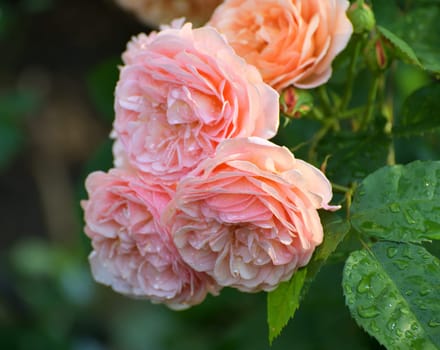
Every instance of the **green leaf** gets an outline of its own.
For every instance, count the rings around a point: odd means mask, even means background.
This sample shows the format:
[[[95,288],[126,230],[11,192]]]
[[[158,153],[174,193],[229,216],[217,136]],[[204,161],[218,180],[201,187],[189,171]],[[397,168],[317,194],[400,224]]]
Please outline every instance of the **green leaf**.
[[[440,84],[431,84],[433,85],[426,86],[416,91],[407,98],[402,109],[402,115],[400,119],[396,121],[396,126],[394,132],[399,135],[409,135],[422,134],[426,132],[430,132],[440,128]]]
[[[346,303],[357,323],[389,350],[440,350],[440,261],[421,246],[406,243],[380,242],[373,246],[371,251],[367,250],[356,251],[351,254],[346,263],[343,276],[343,286]]]
[[[392,24],[392,30],[396,33],[411,46],[417,56],[425,69],[434,73],[440,73],[440,35],[438,35],[438,29],[440,18],[440,7],[432,2],[430,7],[426,4],[407,13]],[[419,2],[415,2],[420,5]]]
[[[403,60],[409,63],[417,66],[422,68],[422,66],[416,55],[411,47],[403,40],[393,33],[387,29],[381,26],[377,26],[377,28],[380,33],[391,45],[395,50],[395,54]]]
[[[316,276],[321,268],[324,266],[328,259],[340,244],[350,229],[350,223],[342,219],[333,213],[322,213],[322,221],[324,232],[324,240],[322,244],[318,246],[307,266],[307,272],[305,284],[300,297],[304,297],[307,291],[309,286]]]
[[[440,35],[438,35],[438,24],[440,20],[440,1],[436,0],[427,0],[405,1],[405,9],[401,9],[402,1],[390,0],[385,1],[381,0],[372,0],[374,12],[376,16],[377,23],[389,29],[410,46],[425,70],[435,73],[440,73]]]
[[[374,12],[377,24],[387,26],[387,27],[397,20],[398,20],[401,14],[401,10],[398,5],[396,0],[389,0],[385,1],[381,0],[370,0],[372,4],[372,8]]]
[[[387,154],[388,148],[391,141],[387,136],[382,133],[374,134],[361,134],[345,133],[341,133],[335,134],[328,134],[321,142],[317,149],[317,152],[321,158],[318,159],[320,163],[324,162],[326,156],[330,156],[327,163],[326,174],[333,181],[339,184],[347,185],[354,181],[360,181],[372,172],[386,164]],[[371,147],[372,143],[376,146]]]
[[[322,244],[316,249],[312,258],[307,266],[298,270],[289,281],[281,283],[276,290],[268,293],[267,305],[269,332],[269,342],[272,343],[275,338],[279,335],[288,322],[294,315],[299,306],[300,302],[305,295],[316,276],[329,257],[337,248],[350,228],[349,223],[343,220],[334,214],[323,214],[324,240]]]
[[[281,283],[274,291],[268,293],[267,305],[269,332],[269,341],[271,345],[273,341],[280,333],[282,329],[286,326],[290,318],[292,318],[295,312],[299,306],[301,290],[304,284],[307,271],[306,267],[296,271],[290,281]]]
[[[394,241],[409,242],[418,242],[431,239],[440,239],[440,161],[416,161],[407,165],[388,166],[380,169],[367,177],[355,193],[351,210],[351,223],[356,230],[372,236]]]

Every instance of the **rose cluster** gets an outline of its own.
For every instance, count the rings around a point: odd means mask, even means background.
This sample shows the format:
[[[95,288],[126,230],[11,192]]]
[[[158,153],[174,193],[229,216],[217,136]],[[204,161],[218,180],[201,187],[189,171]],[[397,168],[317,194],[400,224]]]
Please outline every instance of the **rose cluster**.
[[[269,141],[277,133],[279,121],[279,90],[287,86],[315,86],[326,81],[331,73],[331,61],[347,42],[352,30],[345,15],[347,0],[273,1],[257,1],[260,8],[247,10],[255,1],[238,0],[227,0],[218,8],[207,26],[193,29],[191,24],[177,21],[157,32],[137,36],[128,43],[115,92],[114,148],[114,168],[107,172],[94,172],[85,180],[89,199],[82,201],[86,221],[85,232],[92,242],[93,250],[89,258],[94,278],[123,294],[165,304],[174,309],[183,309],[202,302],[208,293],[216,295],[224,287],[232,287],[246,292],[271,291],[281,282],[288,280],[297,269],[307,264],[315,248],[323,241],[323,230],[317,209],[335,210],[339,207],[329,205],[332,196],[331,185],[323,173],[311,165],[294,157],[290,151]]]

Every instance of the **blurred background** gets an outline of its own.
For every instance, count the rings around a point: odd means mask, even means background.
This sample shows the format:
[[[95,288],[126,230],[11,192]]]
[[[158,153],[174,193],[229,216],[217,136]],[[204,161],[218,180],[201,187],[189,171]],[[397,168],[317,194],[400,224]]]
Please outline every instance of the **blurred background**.
[[[0,349],[72,349],[76,350],[199,349],[269,349],[267,337],[265,294],[248,295],[225,289],[219,297],[209,297],[204,304],[182,312],[173,312],[163,306],[127,299],[92,281],[87,261],[90,245],[82,230],[83,224],[79,201],[85,198],[84,179],[93,170],[111,168],[111,144],[108,138],[113,118],[113,91],[117,80],[121,54],[130,37],[140,32],[148,32],[163,20],[169,20],[171,6],[168,1],[151,1],[155,10],[134,14],[125,0],[124,9],[109,0],[0,0],[0,280]],[[275,342],[272,349],[380,349],[378,345],[354,324],[344,303],[341,286],[341,263],[333,263],[323,269],[295,318]],[[184,0],[171,2],[179,5],[175,13],[202,23],[208,18],[215,4],[193,1],[197,6],[186,6]],[[416,85],[425,83],[426,79],[410,70],[408,74],[410,82],[401,82],[402,95],[407,95]],[[433,158],[432,145],[408,156],[403,143],[401,155],[408,158]]]

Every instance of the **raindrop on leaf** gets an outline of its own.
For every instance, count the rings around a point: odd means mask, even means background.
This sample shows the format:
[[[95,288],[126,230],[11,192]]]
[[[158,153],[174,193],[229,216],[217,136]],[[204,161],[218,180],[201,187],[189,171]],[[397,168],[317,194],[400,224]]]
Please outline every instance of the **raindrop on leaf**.
[[[363,278],[362,278],[357,287],[357,291],[360,293],[365,293],[369,291],[371,287],[371,276],[367,276]]]
[[[390,258],[392,258],[397,254],[398,250],[397,248],[393,247],[389,247],[387,250],[387,256]]]
[[[373,318],[379,315],[380,313],[380,312],[376,306],[366,306],[368,307],[359,306],[357,309],[359,316],[363,318]]]
[[[433,319],[428,322],[428,326],[433,328],[435,327],[439,327],[440,325],[440,321],[438,320]]]
[[[399,213],[400,211],[400,207],[399,203],[392,203],[389,207],[390,211],[394,213]]]

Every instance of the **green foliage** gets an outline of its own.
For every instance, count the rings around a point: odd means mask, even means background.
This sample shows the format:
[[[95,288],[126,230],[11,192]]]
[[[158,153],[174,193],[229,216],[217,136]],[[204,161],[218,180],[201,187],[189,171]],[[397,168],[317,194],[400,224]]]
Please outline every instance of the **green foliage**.
[[[381,34],[388,42],[394,49],[396,55],[406,62],[417,66],[421,68],[422,66],[413,50],[407,43],[387,29],[381,26],[377,26],[378,30]]]
[[[324,241],[316,250],[311,260],[307,266],[296,271],[290,281],[281,283],[274,291],[268,293],[267,305],[268,311],[269,338],[270,344],[279,335],[288,322],[295,314],[302,299],[321,268],[326,262],[329,257],[336,249],[347,233],[350,227],[348,223],[337,217],[329,218],[327,214],[323,223],[325,228],[326,234]]]
[[[391,141],[390,137],[382,133],[375,134],[371,133],[360,134],[346,133],[341,132],[331,135],[327,135],[320,144],[317,151],[321,158],[321,163],[326,159],[322,157],[328,157],[326,173],[331,179],[338,179],[338,183],[343,184],[349,184],[354,181],[360,181],[371,172],[376,170],[385,164],[387,156],[387,151]],[[373,143],[376,147],[370,147]]]
[[[305,120],[293,121],[278,134],[276,141],[290,146],[297,156],[325,169],[326,175],[344,192],[344,196],[336,196],[342,203],[348,215],[342,237],[347,237],[342,245],[338,239],[317,269],[331,261],[348,258],[344,272],[344,290],[351,313],[359,324],[389,349],[438,349],[437,316],[440,291],[438,279],[438,260],[420,247],[412,244],[440,239],[440,162],[430,160],[440,158],[440,149],[438,145],[440,85],[437,79],[440,45],[437,27],[440,20],[440,9],[435,1],[405,1],[371,1],[378,25],[368,33],[351,37],[352,41],[335,63],[336,70],[329,84],[313,91],[315,104]],[[269,339],[271,343],[291,317],[301,312],[300,306],[316,274],[312,273],[316,259],[322,251],[318,248],[310,263],[299,271],[300,275],[283,284],[268,296]],[[418,296],[430,289],[429,298],[411,299],[406,293],[409,287]],[[326,247],[333,232],[329,225],[324,225],[326,237],[322,247]],[[394,165],[396,159],[403,159],[408,162],[423,158],[431,161],[416,161],[406,165]],[[396,93],[389,88],[394,83],[399,85]],[[394,242],[380,242],[373,244],[380,239]],[[426,265],[427,260],[435,262]]]
[[[434,161],[428,162],[416,161],[404,166],[400,165],[385,167],[368,176],[362,183],[355,195],[351,211],[351,223],[358,231],[372,236],[390,240],[405,242],[419,242],[430,239],[440,239],[440,161]]]
[[[438,25],[440,18],[440,8],[437,1],[408,1],[408,5],[402,9],[398,0],[381,1],[375,0],[373,2],[377,21],[380,25],[385,27],[396,35],[405,42],[404,46],[410,48],[420,62],[423,68],[431,72],[436,73],[440,73],[440,37],[438,34]]]
[[[438,34],[438,24],[440,20],[440,5],[428,2],[422,3],[420,2],[419,6],[406,14],[393,24],[393,30],[407,42],[412,48],[425,69],[434,73],[440,73],[440,37]],[[414,1],[415,5],[419,2]]]
[[[371,248],[353,252],[347,261],[344,270],[343,286],[347,304],[356,322],[390,350],[431,350],[440,349],[440,261],[422,247],[407,243],[381,242],[376,244]]]
[[[440,84],[436,83],[420,88],[408,97],[404,103],[400,118],[396,121],[396,125],[394,131],[396,135],[404,135],[421,134],[435,130],[440,128]]]
[[[306,292],[311,285],[320,270],[342,242],[349,231],[351,226],[348,222],[342,219],[337,216],[326,213],[322,214],[322,221],[325,233],[324,241],[315,251],[311,259],[306,268],[307,272],[305,282],[301,294],[301,298],[305,297]]]
[[[281,332],[290,319],[294,316],[295,312],[299,306],[300,300],[301,290],[304,284],[307,272],[307,268],[302,268],[295,272],[293,277],[289,281],[281,283],[276,289],[268,294],[268,299],[267,303],[268,307],[269,340],[270,344]]]

